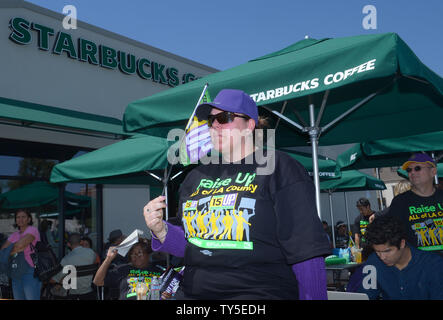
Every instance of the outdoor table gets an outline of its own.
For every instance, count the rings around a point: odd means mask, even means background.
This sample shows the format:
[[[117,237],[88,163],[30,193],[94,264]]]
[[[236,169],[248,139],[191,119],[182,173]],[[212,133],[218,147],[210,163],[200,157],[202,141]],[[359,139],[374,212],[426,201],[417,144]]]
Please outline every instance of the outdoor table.
[[[344,288],[348,281],[349,281],[349,276],[362,264],[356,263],[350,263],[346,264],[327,265],[326,268],[327,271],[332,271],[333,279],[333,283],[335,287],[339,290],[344,291]],[[348,276],[346,279],[341,278],[341,275],[343,270],[345,270],[349,271]]]

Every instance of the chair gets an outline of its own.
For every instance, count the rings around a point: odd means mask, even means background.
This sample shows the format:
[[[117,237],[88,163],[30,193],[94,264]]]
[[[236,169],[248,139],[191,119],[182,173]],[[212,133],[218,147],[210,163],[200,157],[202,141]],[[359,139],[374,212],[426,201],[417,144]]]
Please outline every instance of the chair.
[[[92,264],[90,265],[80,266],[76,266],[77,273],[77,277],[92,275],[92,278],[94,278],[97,271],[99,267],[99,264]],[[91,286],[96,289],[96,296],[97,300],[104,300],[104,287],[102,286],[97,286],[92,283],[91,282]]]
[[[97,292],[97,300],[104,300],[104,286],[96,286]]]
[[[74,266],[76,270],[76,274],[77,278],[83,277],[86,276],[92,276],[91,283],[91,288],[92,286],[93,290],[95,285],[93,285],[92,280],[94,277],[99,267],[99,265],[94,263],[94,264],[78,266]],[[77,300],[81,297],[79,295],[71,294],[69,289],[67,292],[67,298],[69,299],[73,299]]]
[[[99,267],[99,265],[94,263],[94,264],[79,266],[75,266],[77,274],[77,277],[81,277],[90,275],[95,276],[95,274],[97,271]]]

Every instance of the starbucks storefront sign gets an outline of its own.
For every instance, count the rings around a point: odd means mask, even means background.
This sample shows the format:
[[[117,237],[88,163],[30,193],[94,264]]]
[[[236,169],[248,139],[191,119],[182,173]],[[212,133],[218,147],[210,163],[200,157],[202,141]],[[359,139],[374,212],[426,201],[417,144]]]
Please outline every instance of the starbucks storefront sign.
[[[58,31],[56,35],[54,29],[34,22],[30,22],[23,18],[19,17],[15,17],[10,20],[9,27],[12,31],[8,38],[19,45],[27,45],[31,43],[33,34],[37,35],[38,40],[37,43],[39,49],[45,51],[52,51],[53,54],[61,55],[66,53],[69,58],[74,59],[94,65],[98,65],[104,68],[111,69],[119,69],[122,73],[130,75],[137,74],[140,78],[169,86],[174,87],[180,84],[179,71],[176,67],[170,67],[143,57],[138,58],[134,55],[102,44],[97,45],[95,42],[82,38],[78,38],[76,46],[71,35],[62,31]],[[181,78],[181,83],[185,83],[196,79],[196,76],[191,73],[184,73]]]

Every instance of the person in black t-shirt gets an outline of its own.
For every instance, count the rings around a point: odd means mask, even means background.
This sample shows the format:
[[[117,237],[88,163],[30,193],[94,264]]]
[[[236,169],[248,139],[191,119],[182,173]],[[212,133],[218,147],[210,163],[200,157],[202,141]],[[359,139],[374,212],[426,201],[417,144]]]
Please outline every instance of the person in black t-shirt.
[[[218,151],[220,156],[195,168],[187,175],[180,188],[179,213],[184,227],[178,227],[163,221],[162,209],[166,207],[165,198],[161,196],[150,201],[144,208],[145,220],[153,235],[152,245],[154,249],[184,257],[184,275],[176,299],[327,299],[326,275],[324,257],[331,254],[331,247],[316,210],[314,184],[304,167],[286,153],[269,148],[264,150],[258,146],[259,133],[256,129],[260,124],[257,107],[251,97],[240,90],[224,89],[218,93],[213,102],[199,105],[196,114],[200,120],[207,120],[214,150]]]
[[[343,248],[343,249],[348,247],[349,239],[349,235],[347,230],[347,226],[343,221],[339,221],[336,223],[336,227],[335,240],[336,248]]]
[[[117,289],[119,292],[119,300],[136,300],[136,286],[138,281],[143,281],[148,285],[148,289],[153,276],[161,277],[162,270],[150,264],[150,256],[152,252],[149,240],[143,239],[132,246],[128,253],[130,263],[116,266],[112,269],[108,270],[110,265],[117,255],[117,250],[113,247],[109,248],[106,258],[98,270],[93,281],[95,285],[107,287],[111,289]]]
[[[371,218],[375,213],[371,208],[371,204],[367,198],[360,198],[357,202],[356,206],[360,213],[356,218],[352,227],[352,231],[354,235],[355,239],[355,245],[359,248],[363,248],[365,240],[364,237],[366,230]]]
[[[416,153],[406,162],[402,165],[402,169],[407,171],[411,186],[411,190],[405,192],[395,197],[392,201],[387,215],[391,215],[400,220],[403,224],[407,233],[406,239],[409,245],[428,251],[443,253],[443,190],[437,189],[434,183],[435,176],[437,172],[435,161],[428,155],[424,153]]]

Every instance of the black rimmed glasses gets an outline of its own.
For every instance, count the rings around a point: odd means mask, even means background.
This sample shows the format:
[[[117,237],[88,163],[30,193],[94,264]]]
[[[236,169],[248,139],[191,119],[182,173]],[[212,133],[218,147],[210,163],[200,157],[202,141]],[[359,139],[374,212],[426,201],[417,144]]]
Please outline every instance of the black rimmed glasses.
[[[416,166],[412,168],[410,167],[406,168],[406,172],[409,173],[413,171],[414,170],[415,172],[419,172],[420,171],[424,168],[434,168],[432,167],[426,167]]]
[[[215,121],[216,119],[219,124],[224,124],[233,122],[236,117],[244,118],[245,119],[249,119],[250,117],[244,115],[240,115],[232,112],[226,111],[213,115],[211,113],[208,117],[208,126],[211,127],[213,126],[214,119]]]

